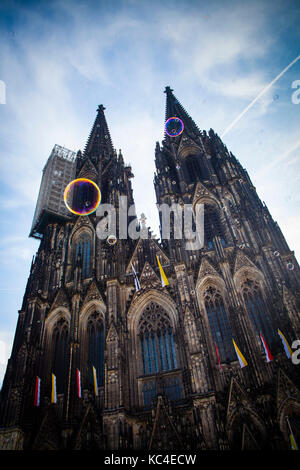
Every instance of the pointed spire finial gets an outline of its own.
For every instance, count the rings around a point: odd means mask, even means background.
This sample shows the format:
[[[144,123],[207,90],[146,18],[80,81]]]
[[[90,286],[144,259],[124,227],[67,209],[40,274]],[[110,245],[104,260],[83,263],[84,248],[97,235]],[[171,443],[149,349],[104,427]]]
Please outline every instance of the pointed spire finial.
[[[172,90],[170,86],[166,86],[164,93],[169,93],[174,91],[173,88]]]

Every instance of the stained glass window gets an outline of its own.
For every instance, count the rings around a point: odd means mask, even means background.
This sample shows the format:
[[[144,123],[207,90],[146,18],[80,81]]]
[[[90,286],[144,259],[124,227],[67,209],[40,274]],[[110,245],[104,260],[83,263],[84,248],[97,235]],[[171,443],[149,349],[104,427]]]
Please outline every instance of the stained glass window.
[[[226,246],[226,242],[224,232],[222,228],[220,218],[217,209],[208,205],[204,205],[204,240],[205,244],[208,248],[212,249],[214,248],[213,239],[215,236],[219,236],[221,239],[222,246]]]
[[[139,330],[143,360],[143,373],[146,374],[156,373],[160,370],[165,371],[177,368],[176,348],[174,340],[174,334],[171,327],[169,318],[166,312],[158,305],[152,302],[144,311],[140,321]]]
[[[252,324],[256,334],[259,339],[260,333],[262,333],[268,344],[275,343],[275,333],[272,327],[270,319],[268,310],[263,299],[262,294],[258,282],[253,280],[247,279],[243,285],[242,288],[245,305],[249,315]]]
[[[96,312],[90,316],[88,323],[88,330],[89,352],[89,371],[90,383],[93,383],[92,366],[96,368],[98,387],[104,384],[104,332],[103,323],[101,317]]]
[[[217,347],[220,361],[231,361],[235,359],[235,354],[232,341],[232,335],[228,317],[222,296],[215,288],[209,287],[204,294],[204,298],[206,310],[210,328],[213,341]]]
[[[87,234],[86,233],[82,235],[79,238],[76,243],[75,254],[75,263],[76,263],[79,253],[81,257],[82,275],[83,279],[91,276],[91,237]]]
[[[57,393],[64,393],[64,386],[66,379],[67,367],[68,345],[68,326],[67,322],[64,318],[60,318],[56,323],[53,330],[53,334],[54,354],[52,371],[56,377],[56,387]]]

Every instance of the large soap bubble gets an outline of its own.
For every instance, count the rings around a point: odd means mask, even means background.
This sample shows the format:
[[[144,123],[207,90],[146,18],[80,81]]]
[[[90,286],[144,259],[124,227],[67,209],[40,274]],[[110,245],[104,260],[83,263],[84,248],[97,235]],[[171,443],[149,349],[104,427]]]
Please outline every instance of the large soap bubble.
[[[64,194],[64,201],[68,210],[74,214],[82,216],[89,215],[95,211],[98,207],[100,203],[101,199],[101,193],[99,187],[92,181],[86,178],[79,178],[70,182],[65,189]]]

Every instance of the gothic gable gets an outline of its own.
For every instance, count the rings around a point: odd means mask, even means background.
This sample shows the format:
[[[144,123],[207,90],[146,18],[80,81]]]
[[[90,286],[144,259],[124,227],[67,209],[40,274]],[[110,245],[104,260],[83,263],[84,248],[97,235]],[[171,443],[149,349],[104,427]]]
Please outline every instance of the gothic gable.
[[[104,301],[100,293],[95,281],[93,280],[90,285],[87,292],[83,302],[83,307],[89,302],[93,300],[95,300],[99,301],[104,304]]]
[[[201,149],[191,138],[186,135],[182,135],[179,145],[178,150],[178,155],[182,157],[186,157],[186,156],[195,154],[200,153]]]
[[[96,177],[97,175],[97,171],[94,165],[88,157],[87,157],[78,175],[78,178],[80,178],[84,177],[89,178]]]
[[[79,427],[76,437],[75,441],[74,450],[99,450],[101,447],[101,439],[102,435],[101,428],[99,421],[93,408],[91,404],[89,404],[85,412]]]
[[[127,266],[126,273],[127,274],[131,274],[132,272],[132,268],[131,264],[133,264],[136,270],[139,265],[139,251],[143,251],[143,240],[140,238],[137,243],[134,250],[130,260]],[[150,238],[148,241],[150,250],[154,248],[155,254],[159,256],[161,262],[168,264],[170,263],[170,260],[155,240]]]
[[[250,431],[247,425],[244,422],[243,426],[242,437],[242,449],[240,450],[259,450],[259,446],[254,437]]]
[[[59,435],[60,435],[59,428],[59,423],[56,415],[52,406],[50,405],[47,410],[41,422],[37,433],[34,440],[33,446],[32,446],[34,450],[57,450],[60,448]]]
[[[198,182],[196,186],[192,203],[193,207],[199,200],[200,199],[211,199],[216,202],[217,205],[219,205],[219,203],[216,197],[213,192],[206,188],[206,187],[202,182]],[[205,211],[204,213],[204,218],[205,216]]]
[[[75,232],[76,232],[80,229],[84,227],[90,228],[89,229],[93,232],[94,232],[94,228],[92,223],[88,215],[83,217],[79,215],[74,226],[71,233],[71,239]]]
[[[233,272],[236,273],[240,268],[245,267],[255,268],[257,271],[257,268],[254,263],[250,260],[246,254],[239,249],[238,249],[234,265],[234,269]]]
[[[298,389],[285,373],[282,371],[281,367],[278,371],[277,384],[277,406],[278,412],[286,400],[287,399],[291,398],[296,400],[300,402],[300,393]]]
[[[56,295],[55,299],[54,300],[50,309],[50,312],[59,307],[64,307],[68,309],[70,309],[70,302],[67,295],[66,290],[65,292],[64,288],[60,288]]]
[[[216,276],[220,277],[220,275],[217,271],[208,260],[206,257],[203,257],[202,260],[199,270],[198,275],[198,281],[202,280],[204,277],[209,275],[212,276]]]
[[[234,377],[232,377],[230,385],[230,388],[227,409],[227,420],[231,419],[235,412],[239,410],[241,406],[245,406],[249,405],[249,401],[248,397],[246,393],[242,387]]]
[[[140,283],[142,288],[151,288],[160,287],[161,283],[157,275],[151,266],[148,261],[146,261],[141,274],[139,278]]]
[[[106,342],[114,342],[119,340],[118,335],[114,322],[112,322],[109,328],[106,339]]]
[[[162,396],[158,396],[158,398],[153,428],[149,444],[149,450],[166,450],[178,448],[183,448],[183,445],[173,422],[169,414],[165,404]]]

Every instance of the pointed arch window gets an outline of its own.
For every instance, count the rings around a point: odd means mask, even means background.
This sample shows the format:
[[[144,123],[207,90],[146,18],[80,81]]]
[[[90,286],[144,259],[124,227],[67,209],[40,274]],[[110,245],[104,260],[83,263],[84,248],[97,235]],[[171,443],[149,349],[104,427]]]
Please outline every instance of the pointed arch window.
[[[178,367],[174,334],[168,315],[158,304],[153,302],[147,306],[142,315],[139,325],[139,333],[141,345],[143,364],[143,374],[154,374],[160,371],[166,371],[174,369]]]
[[[152,401],[156,396],[157,394],[157,385],[156,381],[151,381],[146,383],[145,383],[142,390],[143,396],[144,406],[146,409],[151,407]]]
[[[260,333],[262,333],[264,337],[269,344],[276,343],[275,331],[272,327],[270,318],[269,313],[262,295],[258,282],[247,278],[242,287],[242,291],[245,304],[251,322],[255,332],[260,342]]]
[[[181,380],[179,376],[178,366],[177,349],[176,340],[168,313],[159,305],[152,301],[144,310],[141,315],[137,330],[140,341],[142,357],[142,374],[149,377],[141,379],[148,381],[143,384],[142,391],[143,400],[145,408],[150,407],[153,399],[158,394],[158,381],[160,381],[160,390],[173,401],[177,401],[181,399]],[[160,374],[163,374],[164,379],[162,379]],[[171,376],[170,371],[174,371]],[[155,379],[152,375],[156,375]]]
[[[80,254],[80,258],[81,256],[82,276],[83,278],[87,278],[91,276],[91,270],[92,266],[91,259],[91,237],[88,233],[84,233],[77,239],[75,247],[75,264]]]
[[[231,330],[228,317],[223,298],[218,290],[210,286],[204,293],[204,299],[207,316],[213,341],[216,344],[221,362],[230,361],[235,360],[235,355],[233,347]]]
[[[53,330],[53,334],[52,341],[54,346],[54,350],[53,363],[52,370],[56,378],[57,393],[63,393],[66,379],[67,369],[68,343],[68,323],[64,318],[60,318],[54,326]]]
[[[202,175],[202,172],[199,160],[199,157],[196,155],[190,155],[185,158],[184,162],[184,166],[187,184],[191,184],[201,179]]]
[[[208,248],[213,249],[214,247],[213,238],[216,236],[220,236],[221,242],[225,247],[226,243],[224,233],[224,231],[222,227],[218,210],[214,207],[210,205],[205,204],[204,211],[204,243]]]
[[[100,315],[95,312],[89,318],[87,326],[88,336],[88,353],[89,375],[89,379],[91,384],[93,384],[92,366],[94,366],[96,370],[97,376],[98,386],[102,386],[104,383],[104,327],[102,319]]]

